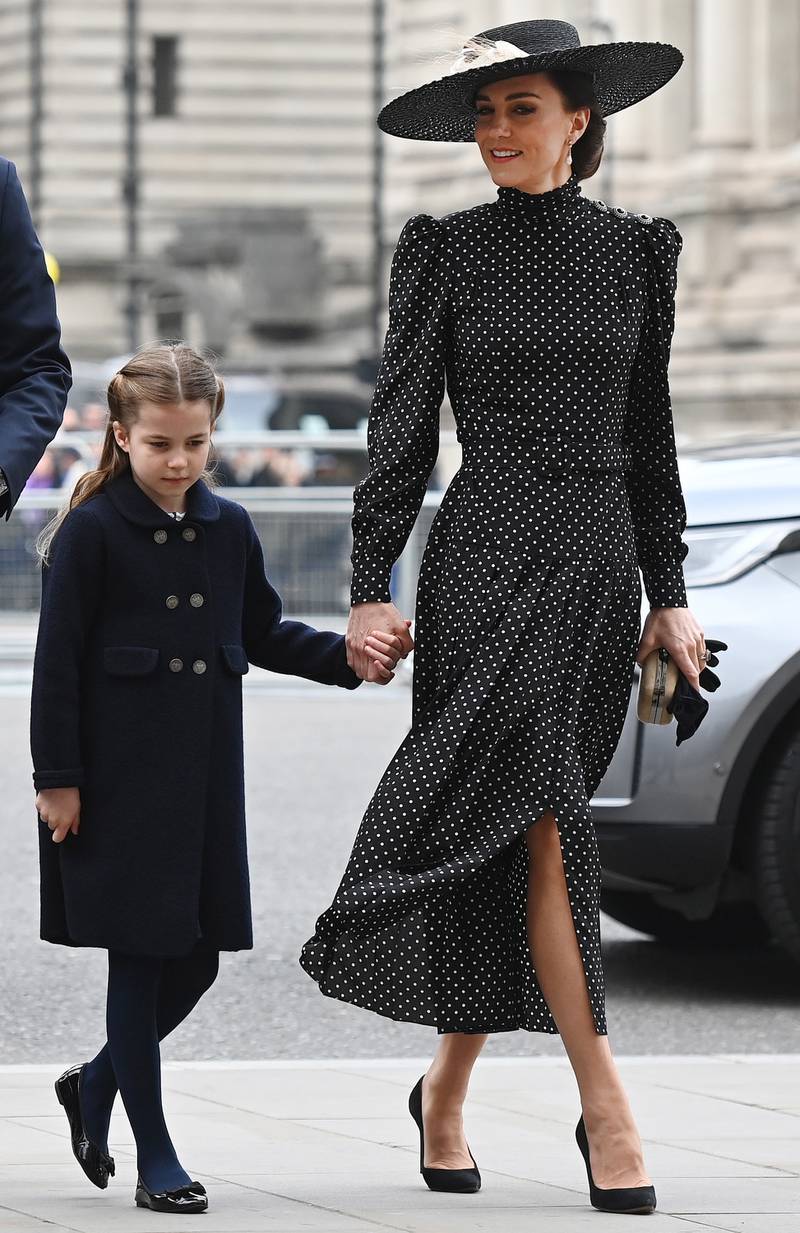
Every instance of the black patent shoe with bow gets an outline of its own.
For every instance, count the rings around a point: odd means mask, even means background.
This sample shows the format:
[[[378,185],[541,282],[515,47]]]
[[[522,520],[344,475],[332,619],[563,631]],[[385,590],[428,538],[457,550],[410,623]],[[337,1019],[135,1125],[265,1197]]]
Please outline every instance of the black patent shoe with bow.
[[[424,1165],[424,1132],[422,1114],[422,1085],[424,1077],[422,1075],[409,1096],[409,1110],[418,1127],[420,1139],[420,1172],[428,1188],[434,1191],[453,1193],[475,1193],[481,1188],[481,1176],[470,1150],[470,1154],[474,1168],[458,1169],[431,1168]]]
[[[602,1188],[596,1186],[591,1171],[588,1140],[582,1114],[575,1131],[577,1142],[586,1166],[590,1192],[590,1199],[592,1206],[601,1211],[623,1214],[650,1214],[656,1209],[656,1198],[654,1186],[650,1185],[636,1187]]]
[[[208,1207],[207,1193],[203,1185],[195,1180],[186,1186],[160,1192],[150,1192],[139,1175],[134,1198],[137,1206],[162,1213],[185,1214],[198,1214],[206,1211]]]
[[[82,1064],[71,1068],[62,1074],[55,1083],[55,1091],[59,1102],[65,1110],[69,1122],[73,1154],[88,1178],[96,1187],[103,1189],[107,1188],[110,1175],[114,1177],[115,1167],[114,1159],[89,1139],[83,1122],[80,1099]]]

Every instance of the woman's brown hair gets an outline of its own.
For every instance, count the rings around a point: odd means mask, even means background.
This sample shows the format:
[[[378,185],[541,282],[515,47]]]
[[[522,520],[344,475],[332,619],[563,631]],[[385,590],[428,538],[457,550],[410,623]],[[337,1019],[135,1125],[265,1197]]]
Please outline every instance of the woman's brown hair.
[[[559,90],[564,101],[565,110],[571,111],[583,107],[589,107],[591,112],[588,124],[581,136],[572,146],[572,170],[580,180],[588,179],[598,171],[603,155],[606,126],[606,120],[601,114],[592,79],[588,74],[579,71],[564,69],[550,69],[545,71],[552,84]]]
[[[187,344],[181,343],[152,343],[139,350],[112,378],[107,388],[108,416],[99,464],[78,479],[67,505],[43,528],[36,541],[37,556],[42,563],[47,563],[53,538],[69,512],[87,501],[103,489],[106,484],[130,466],[128,455],[115,440],[113,424],[117,422],[129,430],[138,418],[139,408],[146,402],[158,405],[172,405],[190,401],[207,401],[210,407],[212,432],[224,405],[224,385],[211,360]],[[200,477],[208,483],[213,482],[213,473],[207,468]]]

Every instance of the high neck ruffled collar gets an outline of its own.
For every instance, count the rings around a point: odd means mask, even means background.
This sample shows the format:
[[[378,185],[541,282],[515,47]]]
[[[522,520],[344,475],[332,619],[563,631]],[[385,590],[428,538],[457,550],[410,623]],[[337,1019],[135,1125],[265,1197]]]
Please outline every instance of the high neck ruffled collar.
[[[552,225],[562,222],[575,212],[582,197],[582,190],[577,175],[574,170],[565,183],[553,189],[538,193],[531,193],[515,187],[499,187],[497,191],[497,204],[504,211],[529,218],[531,222]]]

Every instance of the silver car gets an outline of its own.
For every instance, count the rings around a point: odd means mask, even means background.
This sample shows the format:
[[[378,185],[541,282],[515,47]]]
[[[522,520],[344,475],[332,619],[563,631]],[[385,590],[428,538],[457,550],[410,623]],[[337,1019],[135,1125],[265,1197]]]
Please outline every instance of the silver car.
[[[689,552],[684,563],[689,604],[708,636],[728,643],[715,670],[722,683],[718,691],[706,695],[710,709],[693,738],[675,747],[676,725],[641,724],[635,717],[639,670],[635,669],[630,707],[615,757],[592,802],[603,868],[603,909],[612,917],[660,940],[677,944],[728,946],[772,938],[800,963],[800,435],[782,435],[726,446],[697,448],[681,454],[680,467],[687,508]]]

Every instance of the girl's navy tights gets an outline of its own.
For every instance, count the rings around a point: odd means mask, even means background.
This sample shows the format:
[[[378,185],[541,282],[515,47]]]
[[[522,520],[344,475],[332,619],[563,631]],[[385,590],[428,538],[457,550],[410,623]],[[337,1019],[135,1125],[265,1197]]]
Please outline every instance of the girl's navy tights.
[[[112,1106],[119,1089],[136,1142],[139,1174],[150,1192],[177,1189],[191,1180],[179,1162],[165,1123],[162,1104],[159,1042],[181,1023],[216,979],[219,965],[219,953],[199,943],[193,952],[182,958],[135,956],[113,951],[108,952],[107,1043],[96,1057],[84,1067],[81,1080],[82,1112],[88,1136],[106,1152]]]

